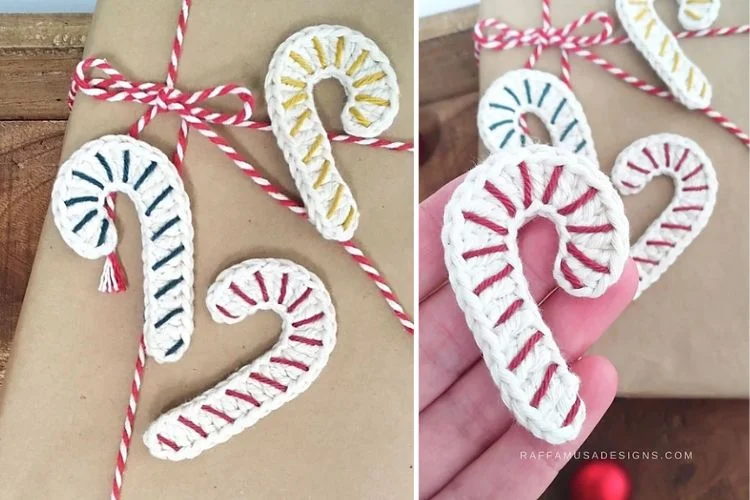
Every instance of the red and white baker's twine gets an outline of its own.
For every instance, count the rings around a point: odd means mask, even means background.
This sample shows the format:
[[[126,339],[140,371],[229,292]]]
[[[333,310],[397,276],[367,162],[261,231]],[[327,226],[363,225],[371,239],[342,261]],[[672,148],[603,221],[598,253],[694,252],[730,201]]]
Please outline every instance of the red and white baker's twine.
[[[111,499],[115,500],[120,498],[123,476],[126,464],[130,444],[132,437],[133,426],[138,403],[139,399],[145,363],[145,347],[144,338],[142,335],[139,342],[138,352],[133,376],[131,384],[131,391],[121,436],[116,463],[111,492]]]
[[[174,87],[192,0],[183,0],[165,83],[139,82],[129,81],[103,58],[88,58],[80,62],[75,69],[67,103],[72,107],[77,94],[81,92],[98,100],[113,102],[131,102],[145,104],[149,107],[128,132],[134,137],[139,136],[147,125],[162,112],[176,112],[182,117],[173,161],[178,170],[182,171],[189,129],[193,127],[216,146],[271,197],[297,215],[307,218],[307,211],[301,203],[288,197],[257,170],[222,136],[215,132],[209,125],[233,126],[265,131],[272,131],[269,123],[250,120],[254,101],[251,91],[238,85],[229,84],[189,93]],[[110,497],[115,500],[120,498],[123,478],[142,381],[145,362],[145,343],[141,336],[128,406],[123,428]],[[414,325],[393,291],[372,262],[351,239],[340,244],[375,284],[386,302],[407,332],[413,335]],[[362,138],[336,133],[329,133],[330,141],[353,144],[388,150],[413,152],[413,143],[374,138]],[[236,113],[220,113],[199,105],[207,100],[232,94],[242,102],[242,109]],[[94,69],[101,71],[106,77],[96,78],[87,75]],[[112,210],[114,200],[110,199],[106,205]]]
[[[550,47],[555,47],[561,50],[561,79],[572,89],[569,55],[571,53],[581,57],[602,68],[620,80],[646,93],[670,100],[675,99],[668,90],[650,84],[636,77],[589,50],[590,46],[623,45],[632,43],[627,36],[612,36],[614,25],[612,17],[605,12],[590,12],[562,28],[552,26],[550,14],[550,0],[542,0],[542,27],[518,30],[495,18],[482,19],[475,24],[473,34],[475,57],[479,58],[481,50],[502,51],[519,47],[532,47],[533,51],[525,66],[532,69],[544,50]],[[750,33],[750,25],[677,32],[674,37],[682,39],[731,36]],[[750,137],[739,127],[713,108],[709,107],[700,111],[750,147]],[[602,31],[596,35],[584,36],[573,34],[578,28],[597,22],[602,25]]]

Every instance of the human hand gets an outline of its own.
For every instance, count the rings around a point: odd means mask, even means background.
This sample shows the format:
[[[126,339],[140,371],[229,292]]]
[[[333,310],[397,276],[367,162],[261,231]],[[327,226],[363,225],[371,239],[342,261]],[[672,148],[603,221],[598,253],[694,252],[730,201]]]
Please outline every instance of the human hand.
[[[519,247],[525,275],[532,293],[565,358],[582,382],[580,394],[587,408],[586,420],[579,436],[571,442],[555,446],[538,439],[513,421],[512,416],[501,400],[447,280],[440,234],[445,206],[464,176],[449,183],[420,205],[419,238],[420,285],[419,390],[420,499],[535,499],[540,496],[599,421],[615,396],[617,385],[617,371],[605,357],[583,355],[631,302],[639,282],[634,262],[628,261],[621,279],[603,295],[595,299],[573,297],[558,289],[551,273],[557,249],[557,235],[551,223],[542,219],[530,221],[519,233]]]

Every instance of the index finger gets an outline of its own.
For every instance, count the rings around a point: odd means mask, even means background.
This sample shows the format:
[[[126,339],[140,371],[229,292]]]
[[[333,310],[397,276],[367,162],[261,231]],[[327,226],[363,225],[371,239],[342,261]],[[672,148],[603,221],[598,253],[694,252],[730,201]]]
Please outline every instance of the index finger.
[[[441,235],[444,209],[456,188],[460,185],[467,174],[463,174],[448,183],[420,204],[419,209],[419,292],[420,302],[442,286],[447,280],[447,271],[445,267]]]

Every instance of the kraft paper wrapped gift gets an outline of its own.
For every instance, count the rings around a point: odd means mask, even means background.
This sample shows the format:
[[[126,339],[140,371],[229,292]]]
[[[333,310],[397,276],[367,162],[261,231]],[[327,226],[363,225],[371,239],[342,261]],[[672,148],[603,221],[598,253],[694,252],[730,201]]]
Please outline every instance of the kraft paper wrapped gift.
[[[719,181],[717,204],[708,225],[662,277],[636,300],[591,350],[607,356],[614,362],[620,375],[619,394],[623,396],[714,397],[748,397],[748,148],[704,115],[630,87],[597,66],[571,54],[573,88],[591,125],[602,172],[609,174],[618,154],[635,140],[648,135],[665,132],[683,135],[698,143],[713,162]],[[713,85],[713,107],[748,131],[748,36],[739,36],[686,40],[679,42],[689,57],[701,68]],[[673,192],[672,182],[663,176],[652,181],[640,194],[624,197],[625,210],[631,225],[631,241],[635,241],[670,202]],[[496,17],[519,30],[541,26],[541,0],[520,3],[508,0],[482,0],[479,19]],[[480,85],[482,94],[503,72],[523,67],[532,49],[518,48],[500,52],[482,51],[480,62]],[[552,25],[561,27],[592,11],[607,11],[616,21],[616,34],[624,34],[611,0],[552,0],[551,5]],[[655,85],[664,86],[633,46],[591,47],[592,51],[632,74]],[[748,2],[724,2],[714,27],[748,24]],[[682,30],[677,20],[677,1],[656,1],[656,9],[673,32]],[[547,50],[534,68],[560,75],[560,51],[553,48]],[[576,33],[593,35],[602,28],[596,23]]]
[[[324,240],[308,222],[279,206],[206,139],[191,131],[183,179],[191,200],[195,237],[195,328],[191,346],[180,362],[160,365],[148,360],[124,483],[123,498],[410,498],[412,494],[412,375],[413,339],[402,328],[369,279],[337,243]],[[17,331],[0,406],[0,481],[3,499],[97,499],[109,494],[143,318],[141,246],[136,212],[126,196],[118,197],[119,252],[130,281],[125,294],[101,294],[96,290],[102,262],[82,259],[64,243],[49,215],[44,226]],[[199,394],[269,348],[278,335],[281,320],[271,312],[260,313],[230,327],[212,322],[205,305],[207,288],[222,270],[247,258],[282,257],[303,265],[319,276],[329,289],[337,311],[338,341],[327,367],[306,392],[235,437],[191,460],[176,463],[153,458],[142,443],[143,430],[161,413]],[[344,0],[270,2],[238,0],[215,2],[196,0],[191,11],[177,87],[192,91],[233,81],[254,90],[257,104],[253,119],[267,120],[262,87],[275,48],[296,31],[314,24],[338,24],[357,29],[374,40],[392,61],[401,87],[400,112],[385,137],[410,141],[413,136],[412,8],[402,2],[359,3],[355,10]],[[356,237],[363,249],[377,264],[411,315],[413,264],[413,154],[343,144],[332,147],[339,168],[351,186],[362,213]],[[132,81],[164,81],[181,1],[99,0],[90,31],[85,54],[103,56]],[[103,102],[80,95],[70,118],[63,150],[63,160],[84,143],[109,133],[124,133],[144,109],[141,105]],[[273,135],[268,132],[218,128],[252,163],[296,199],[294,183]],[[344,91],[332,80],[316,87],[316,103],[327,130],[339,130]],[[142,138],[171,155],[176,143],[178,117],[163,115],[147,128]],[[226,111],[237,110],[238,103],[221,99],[215,106]]]

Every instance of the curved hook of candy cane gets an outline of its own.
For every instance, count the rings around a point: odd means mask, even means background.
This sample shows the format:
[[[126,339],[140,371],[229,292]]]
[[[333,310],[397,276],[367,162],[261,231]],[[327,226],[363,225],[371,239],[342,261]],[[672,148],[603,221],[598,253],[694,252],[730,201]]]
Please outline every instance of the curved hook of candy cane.
[[[556,225],[559,236],[559,247],[554,266],[554,278],[565,291],[575,296],[596,297],[604,293],[622,274],[629,250],[628,225],[621,200],[606,176],[583,156],[542,144],[491,155],[470,173],[454,193],[445,210],[442,237],[450,283],[503,400],[519,423],[538,437],[554,444],[566,442],[578,436],[585,417],[585,407],[578,394],[580,380],[568,367],[531,294],[523,272],[517,242],[518,231],[527,220],[539,216],[549,219]]]
[[[654,0],[615,0],[618,16],[624,28],[637,50],[644,56],[678,101],[690,109],[704,109],[710,106],[712,96],[712,87],[705,74],[685,54],[671,30],[664,24],[654,6]]]
[[[86,143],[61,165],[52,192],[51,206],[55,223],[64,241],[80,256],[92,260],[109,255],[117,247],[118,237],[114,223],[105,206],[106,197],[115,191],[127,194],[134,203],[139,218],[143,245],[142,254],[144,269],[144,334],[147,353],[160,363],[178,361],[188,348],[193,330],[193,229],[189,199],[175,167],[160,150],[144,142],[125,135],[109,135]]]
[[[715,206],[718,187],[716,172],[708,156],[694,141],[679,135],[665,133],[652,135],[638,140],[623,150],[617,158],[611,174],[613,182],[623,196],[639,193],[655,176],[664,175],[670,177],[674,182],[675,189],[672,201],[631,248],[631,255],[638,268],[639,284],[635,297],[636,299],[668,269],[706,226]]]
[[[350,134],[362,137],[375,137],[391,126],[399,110],[399,92],[396,75],[387,57],[374,42],[357,31],[341,26],[320,25],[306,28],[294,34],[278,47],[270,63],[265,83],[265,92],[272,128],[308,211],[310,219],[324,238],[340,241],[348,241],[353,237],[359,222],[359,212],[351,190],[338,171],[327,134],[316,109],[313,97],[313,87],[322,79],[335,78],[344,86],[347,96],[347,101],[341,116],[344,130]]]
[[[555,76],[546,72],[529,69],[520,69],[507,72],[493,82],[484,94],[479,104],[477,116],[479,133],[486,148],[493,153],[506,150],[512,147],[531,145],[534,140],[521,128],[520,119],[525,113],[533,113],[544,123],[553,145],[584,156],[598,167],[598,161],[591,130],[582,106],[571,89]]]
[[[721,0],[677,0],[679,6],[678,19],[682,27],[688,30],[695,31],[709,28],[717,19],[721,5]]]
[[[271,349],[212,388],[188,402],[165,413],[152,423],[144,435],[144,442],[154,457],[176,461],[195,457],[241,432],[308,389],[324,368],[335,345],[337,327],[334,307],[328,292],[319,278],[298,264],[283,259],[251,259],[231,267],[221,273],[209,290],[207,304],[212,317],[217,322],[231,324],[239,322],[261,310],[272,310],[282,318],[282,331],[279,339]]]

